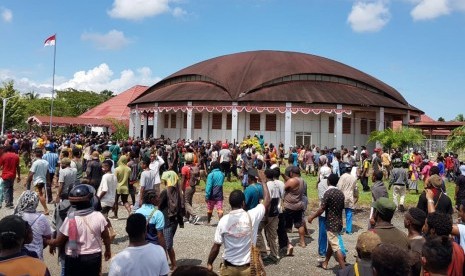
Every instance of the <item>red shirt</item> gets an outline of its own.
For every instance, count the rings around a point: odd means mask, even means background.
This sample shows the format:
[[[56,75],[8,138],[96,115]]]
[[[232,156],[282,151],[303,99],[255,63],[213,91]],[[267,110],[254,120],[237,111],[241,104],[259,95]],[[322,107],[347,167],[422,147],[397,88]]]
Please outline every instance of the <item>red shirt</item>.
[[[184,190],[189,187],[190,187],[190,166],[186,165],[182,167],[181,172],[182,176],[184,176],[184,183],[182,183],[182,186]]]
[[[1,176],[3,180],[8,179],[15,179],[17,170],[17,168],[19,165],[19,156],[16,154],[12,152],[6,152],[1,156],[0,161],[0,167],[3,167],[3,171]]]

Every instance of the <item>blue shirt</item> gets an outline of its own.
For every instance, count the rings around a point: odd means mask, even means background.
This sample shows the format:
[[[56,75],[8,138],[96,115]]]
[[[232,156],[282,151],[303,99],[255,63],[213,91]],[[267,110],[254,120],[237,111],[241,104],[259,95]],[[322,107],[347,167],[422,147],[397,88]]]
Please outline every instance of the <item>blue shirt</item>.
[[[214,169],[207,177],[206,185],[205,192],[206,190],[206,194],[205,196],[206,200],[211,200],[218,201],[223,200],[223,192],[224,174],[218,169]]]
[[[144,204],[135,212],[144,215],[149,222],[147,226],[147,233],[146,240],[151,243],[158,245],[159,245],[157,234],[158,231],[163,231],[165,224],[163,213],[157,209],[154,205],[150,204]],[[153,211],[153,215],[151,217],[151,215]]]
[[[246,210],[250,210],[254,208],[259,204],[259,200],[264,198],[263,197],[263,188],[261,184],[257,183],[256,184],[252,184],[247,187],[244,192],[246,208]]]
[[[42,158],[43,159],[47,161],[49,165],[48,169],[49,173],[55,174],[54,173],[56,172],[56,168],[58,163],[59,157],[57,153],[49,152],[45,153]]]
[[[295,152],[292,153],[293,159],[293,166],[298,166],[298,154]]]

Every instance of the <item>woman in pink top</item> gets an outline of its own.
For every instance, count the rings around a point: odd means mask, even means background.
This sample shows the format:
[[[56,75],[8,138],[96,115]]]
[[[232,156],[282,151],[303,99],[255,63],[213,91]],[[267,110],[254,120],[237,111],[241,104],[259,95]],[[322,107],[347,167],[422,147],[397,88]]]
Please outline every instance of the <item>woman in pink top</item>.
[[[47,240],[47,244],[54,247],[66,246],[65,267],[65,274],[70,276],[79,275],[97,276],[101,274],[102,251],[102,242],[105,247],[104,257],[107,262],[111,258],[110,239],[106,220],[102,214],[94,210],[92,203],[92,199],[94,196],[92,187],[88,185],[77,185],[69,192],[69,200],[72,206],[67,216],[59,230],[57,238],[52,240]]]
[[[423,168],[421,172],[422,178],[424,184],[424,188],[426,188],[426,184],[425,184],[430,175],[430,171],[431,167],[430,162],[428,160],[424,160],[423,162],[424,164]]]

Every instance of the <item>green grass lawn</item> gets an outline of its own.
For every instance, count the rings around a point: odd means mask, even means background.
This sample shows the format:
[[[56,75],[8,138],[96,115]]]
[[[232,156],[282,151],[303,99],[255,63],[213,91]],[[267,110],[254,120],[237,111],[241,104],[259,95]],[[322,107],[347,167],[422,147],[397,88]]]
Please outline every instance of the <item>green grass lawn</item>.
[[[303,175],[303,179],[307,182],[307,192],[309,197],[309,201],[311,206],[316,206],[318,201],[318,192],[316,188],[317,178],[312,176]],[[419,190],[419,194],[416,194],[415,191],[407,192],[405,200],[405,207],[411,207],[416,206],[419,196],[423,190],[423,181],[419,181],[418,184]],[[359,194],[359,200],[357,204],[360,207],[370,207],[372,200],[371,192],[363,192],[362,186],[359,180],[358,182]],[[236,189],[243,189],[239,181],[235,181],[229,182],[226,181],[224,184],[224,193],[227,194]],[[446,181],[447,194],[452,200],[454,205],[453,201],[455,194],[455,183]],[[199,185],[202,191],[205,189],[205,182],[201,181]],[[389,191],[389,196],[392,200],[392,187]],[[386,188],[389,184],[388,181],[385,181]],[[370,179],[369,184],[370,188],[372,184]]]

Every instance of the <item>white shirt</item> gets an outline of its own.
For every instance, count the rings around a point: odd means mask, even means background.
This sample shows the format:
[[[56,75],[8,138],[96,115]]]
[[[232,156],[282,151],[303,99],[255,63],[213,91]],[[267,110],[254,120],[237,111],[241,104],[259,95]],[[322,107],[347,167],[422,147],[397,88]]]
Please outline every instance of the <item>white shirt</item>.
[[[27,249],[36,253],[37,253],[40,259],[43,260],[43,236],[51,236],[52,232],[51,230],[51,226],[46,216],[42,214],[38,213],[26,213],[26,212],[22,214],[23,220],[27,221],[31,227],[33,234],[33,240],[31,243],[24,245]]]
[[[219,222],[215,233],[214,242],[218,244],[224,244],[224,248],[223,258],[234,265],[244,265],[250,263],[251,237],[251,230],[253,230],[253,243],[256,243],[258,228],[260,222],[263,218],[265,214],[265,208],[263,204],[259,204],[255,207],[247,212],[243,209],[233,210],[228,214],[223,216]],[[251,227],[247,213],[250,215],[250,219],[252,223],[252,227]]]
[[[153,170],[145,170],[141,172],[140,185],[142,188],[143,186],[145,190],[149,190],[153,189],[156,179],[156,172]]]
[[[138,275],[151,276],[168,275],[170,271],[165,252],[161,246],[149,243],[145,245],[134,247],[128,247],[113,257],[109,270],[109,276],[117,276]]]
[[[158,158],[149,165],[149,169],[154,171],[155,173],[155,180],[154,184],[160,184],[161,182],[160,176],[159,173],[159,168],[166,162],[159,156],[156,157]]]
[[[46,160],[40,159],[36,159],[33,163],[29,171],[34,173],[33,177],[32,184],[35,185],[39,183],[46,183],[47,181],[48,168],[49,164]]]
[[[100,201],[102,207],[112,207],[114,204],[116,195],[117,183],[117,179],[115,175],[111,173],[105,173],[102,177],[102,179],[98,189],[97,194],[99,198],[103,191],[107,193],[102,197]]]

